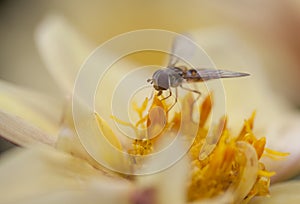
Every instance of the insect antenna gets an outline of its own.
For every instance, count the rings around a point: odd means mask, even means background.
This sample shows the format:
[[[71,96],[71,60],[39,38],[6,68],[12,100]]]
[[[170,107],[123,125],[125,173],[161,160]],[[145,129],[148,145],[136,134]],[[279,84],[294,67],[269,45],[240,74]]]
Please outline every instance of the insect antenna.
[[[147,79],[147,82],[151,84],[153,84],[153,79]]]

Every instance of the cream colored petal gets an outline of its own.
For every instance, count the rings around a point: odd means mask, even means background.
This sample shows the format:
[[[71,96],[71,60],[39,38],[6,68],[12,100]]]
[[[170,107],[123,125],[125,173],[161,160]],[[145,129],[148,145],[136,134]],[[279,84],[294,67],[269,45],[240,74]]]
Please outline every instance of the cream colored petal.
[[[41,145],[39,148],[25,149],[20,149],[14,152],[10,152],[1,159],[0,164],[0,175],[1,181],[0,190],[1,194],[0,199],[0,203],[37,203],[43,200],[47,203],[54,201],[61,203],[67,203],[67,201],[75,201],[71,203],[81,203],[85,200],[89,203],[94,203],[102,201],[120,201],[125,200],[131,189],[131,184],[122,178],[114,177],[92,167],[86,161]]]
[[[161,203],[183,203],[186,199],[186,182],[188,178],[188,174],[187,170],[188,166],[186,157],[184,158],[176,164],[165,171],[158,173],[159,175],[156,176],[160,177],[160,183],[157,187],[159,191],[158,195],[160,204]]]
[[[102,117],[91,108],[90,109],[84,101],[74,97],[73,104],[73,113],[70,107],[66,108],[65,115],[59,135],[55,146],[58,149],[83,159],[87,161],[96,168],[103,169],[103,166],[110,170],[114,170],[123,173],[129,171],[129,165],[127,159],[127,152],[124,150],[120,141],[108,124]]]
[[[85,60],[90,60],[89,66],[83,66],[84,70],[90,70],[90,75],[84,83],[79,85],[81,90],[91,90],[99,86],[95,92],[96,102],[96,111],[106,120],[108,120],[112,114],[112,109],[116,109],[112,105],[112,98],[115,97],[117,101],[120,99],[119,95],[128,95],[128,93],[124,94],[124,92],[115,94],[116,88],[120,88],[120,84],[128,75],[130,70],[142,67],[132,62],[122,55],[129,53],[123,53],[122,50],[114,51],[116,45],[114,43],[107,45],[108,49],[106,50],[98,50],[91,56],[98,56],[97,60],[88,58],[96,46],[93,42],[91,42],[78,32],[78,30],[70,24],[67,20],[60,16],[51,15],[47,17],[38,27],[36,33],[36,42],[41,55],[49,71],[62,88],[65,94],[70,95],[72,92],[74,87],[75,79],[81,66],[85,64]],[[139,89],[142,84],[134,85],[138,82],[143,82],[142,85],[147,85],[146,80],[151,76],[151,72],[148,72],[148,75],[143,74],[142,78],[140,73],[134,74],[134,78],[129,81],[130,85],[126,85]],[[95,85],[90,81],[99,75],[99,84]],[[122,96],[121,99],[125,105],[129,100]],[[99,72],[105,74],[105,75],[101,80]],[[107,67],[103,67],[102,64],[110,65]],[[95,68],[94,64],[99,65]],[[149,92],[147,96],[149,96],[151,92]],[[123,56],[125,60],[121,57]]]
[[[78,85],[79,88],[74,91],[73,105],[79,104],[79,115],[81,122],[75,122],[76,130],[82,130],[79,134],[80,141],[86,149],[78,148],[80,145],[78,140],[73,147],[64,143],[58,146],[64,149],[78,151],[80,155],[86,157],[86,152],[90,153],[97,161],[113,164],[114,168],[123,169],[122,161],[124,158],[120,151],[121,147],[120,143],[108,126],[105,121],[109,120],[113,123],[110,117],[112,115],[111,104],[111,99],[115,87],[129,71],[128,67],[132,68],[136,66],[127,62],[115,63],[110,69],[107,77],[104,78],[101,84],[108,82],[103,89],[99,88],[95,93],[97,99],[99,95],[100,100],[96,100],[96,107],[100,107],[100,109],[90,106],[87,96],[90,90],[96,89],[97,84],[91,83],[92,80],[101,80],[94,77],[98,76],[97,71],[103,72],[101,65],[105,59],[109,64],[114,62],[121,56],[117,55],[111,54],[109,50],[105,50],[103,54],[101,51],[101,56],[91,63],[92,67],[83,67],[88,70],[91,68],[90,74],[83,83]],[[91,44],[83,37],[63,18],[56,16],[50,16],[38,27],[36,38],[38,47],[51,73],[58,81],[63,88],[66,94],[72,93],[76,75],[81,65],[92,50]],[[95,109],[100,114],[102,119],[91,117]],[[73,106],[73,111],[77,112],[78,108]],[[142,78],[144,84],[146,84],[146,78]],[[95,64],[100,66],[93,69]],[[112,142],[114,147],[111,146],[108,142]],[[124,98],[124,103],[129,102]],[[84,107],[87,103],[90,107]],[[75,132],[71,130],[73,136]]]
[[[267,134],[274,137],[268,137],[267,144],[271,149],[277,150],[283,152],[287,152],[291,154],[286,157],[277,157],[280,159],[276,160],[272,159],[266,156],[262,158],[262,160],[270,170],[275,171],[276,175],[272,177],[272,182],[276,182],[284,180],[292,177],[300,173],[300,149],[299,145],[300,125],[300,116],[295,114],[295,115],[273,124],[273,128],[272,126]]]
[[[190,202],[190,204],[224,204],[233,203],[233,194],[229,192],[226,192],[226,193],[220,196],[215,197],[210,199],[205,199],[193,202]]]
[[[74,86],[76,75],[80,67],[91,52],[93,47],[91,43],[80,34],[63,17],[55,16],[48,16],[41,24],[38,28],[36,34],[36,41],[41,54],[50,72],[62,87],[65,94],[71,94]],[[96,166],[95,162],[87,153],[89,153],[98,160],[104,160],[109,163],[114,163],[114,166],[122,167],[120,160],[120,154],[117,155],[112,152],[111,148],[106,146],[106,140],[115,141],[114,144],[118,144],[118,149],[120,149],[120,144],[112,133],[107,125],[100,125],[100,131],[98,130],[97,121],[94,117],[90,117],[90,110],[94,110],[94,107],[84,107],[80,105],[80,109],[83,107],[79,114],[81,118],[85,118],[82,123],[76,123],[76,129],[88,128],[81,133],[78,141],[77,134],[72,127],[63,127],[62,134],[58,142],[57,147],[66,151],[74,153],[81,157],[87,159]],[[101,117],[104,111],[108,119],[112,113],[109,108],[111,104],[108,95],[112,93],[114,83],[111,81],[116,81],[116,74],[112,74],[108,79],[110,85],[106,86],[104,93],[99,94],[102,100],[104,95],[106,100],[97,101],[97,106],[107,105],[100,111]],[[89,89],[97,88],[91,85],[90,81],[95,78],[95,70],[92,70],[89,77],[81,85],[79,89],[83,90],[83,94],[74,93],[76,101],[81,101],[80,104],[87,104],[85,96]],[[125,69],[128,65],[122,64],[122,70],[113,70],[119,76],[123,76]],[[105,52],[104,59],[117,59],[118,57]],[[102,65],[102,59],[98,59],[97,64]],[[67,118],[63,118],[68,120],[72,117],[71,113]],[[66,104],[68,109],[72,102],[70,99],[70,104]],[[73,140],[74,144],[67,144]],[[81,146],[80,142],[84,143]],[[98,124],[104,124],[103,122]],[[71,137],[68,136],[70,133]],[[77,110],[77,108],[72,107]]]
[[[18,202],[13,202],[10,204],[41,204],[39,203],[47,204],[51,204],[55,203],[62,204],[68,203],[77,204],[87,203],[92,204],[130,204],[130,200],[128,195],[130,192],[126,186],[115,186],[119,184],[110,182],[102,181],[101,184],[95,185],[90,188],[82,190],[73,190],[59,191],[49,194],[40,196],[36,196],[32,198],[28,199],[24,199]]]
[[[44,132],[36,127],[20,118],[19,117],[0,110],[0,135],[4,138],[18,145],[27,147],[39,143],[48,144],[46,145],[54,146],[54,145],[56,141],[56,136],[49,135]]]
[[[250,77],[234,79],[224,79],[223,82],[226,99],[226,110],[229,120],[229,127],[237,134],[245,118],[249,117],[254,110],[258,112],[255,120],[254,131],[257,136],[267,136],[267,146],[280,151],[289,152],[293,154],[284,161],[269,162],[266,168],[278,171],[277,181],[294,175],[300,171],[300,166],[296,162],[300,156],[300,144],[298,140],[300,120],[300,114],[290,107],[291,105],[270,88],[267,81],[267,77],[264,76],[262,60],[255,52],[247,41],[241,39],[239,35],[232,30],[221,27],[216,27],[210,29],[192,32],[196,36],[199,43],[205,50],[214,62],[218,68],[251,73]]]
[[[94,159],[92,158],[83,146],[78,137],[75,131],[71,129],[66,127],[62,127],[55,145],[56,149],[57,149],[70,154],[87,161],[94,167],[98,169],[100,169],[102,168],[100,164]]]
[[[4,81],[0,81],[0,110],[13,114],[21,118],[44,131],[49,134],[54,135],[58,134],[59,124],[61,119],[62,109],[62,102],[40,93],[39,93],[16,86]]]
[[[65,94],[70,94],[73,89],[75,78],[78,71],[85,59],[90,53],[94,47],[91,42],[90,42],[79,33],[73,26],[68,23],[68,21],[61,16],[52,15],[45,18],[42,22],[37,29],[36,34],[36,42],[41,55],[49,71],[54,78],[61,87]]]
[[[270,192],[271,193],[270,197],[258,197],[253,200],[250,204],[281,204],[283,203],[296,204],[300,203],[300,193],[299,195],[300,189],[300,181],[288,181],[290,182],[279,183],[272,186]]]
[[[95,139],[93,142],[96,146],[97,151],[93,152],[90,148],[86,149],[84,146],[85,143],[81,143],[75,130],[69,128],[64,126],[62,127],[57,141],[56,142],[55,147],[60,150],[68,153],[84,160],[88,161],[89,164],[98,169],[103,169],[103,166],[97,161],[95,159],[104,157],[106,162],[114,166],[118,166],[123,165],[124,157],[120,158],[120,154],[115,154],[115,151],[109,151],[105,152],[101,149],[106,149],[103,147],[103,143],[99,142],[99,139]],[[113,133],[111,134],[106,134],[99,132],[98,137],[102,137],[110,140],[115,142],[115,143],[120,145],[118,140]],[[102,129],[109,129],[109,127],[104,123]],[[85,136],[90,137],[89,133]],[[98,154],[100,156],[94,156]],[[89,152],[92,153],[93,154],[89,154]],[[102,157],[103,153],[105,155]],[[121,148],[121,146],[118,147]],[[107,149],[110,150],[112,149]]]
[[[161,204],[168,203],[181,204],[186,202],[186,185],[188,180],[189,174],[188,169],[190,168],[188,162],[188,157],[183,157],[170,167],[166,169],[161,169],[161,171],[150,175],[143,175],[138,177],[138,185],[140,189],[154,189],[154,198],[157,202]],[[162,164],[166,161],[170,161],[174,159],[174,155],[169,155],[161,155],[160,159],[158,157],[154,160],[145,164],[149,166],[149,169],[151,169],[155,166],[163,166]],[[179,152],[182,147],[177,146]]]

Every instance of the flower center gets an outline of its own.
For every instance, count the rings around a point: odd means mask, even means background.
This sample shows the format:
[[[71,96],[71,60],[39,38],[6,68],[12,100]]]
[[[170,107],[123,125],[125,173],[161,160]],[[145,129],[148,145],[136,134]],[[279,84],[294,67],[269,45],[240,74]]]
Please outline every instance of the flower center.
[[[255,117],[255,111],[249,119],[245,121],[242,129],[238,135],[232,135],[226,125],[227,119],[226,117],[220,119],[218,127],[207,127],[206,122],[208,120],[212,107],[211,95],[207,96],[201,105],[198,110],[194,105],[192,95],[188,94],[182,101],[182,109],[186,113],[174,113],[171,119],[167,112],[169,105],[154,96],[153,101],[149,109],[148,113],[146,112],[149,101],[146,99],[141,106],[133,105],[139,116],[139,120],[132,126],[136,131],[139,139],[134,140],[131,147],[127,152],[132,155],[147,155],[153,153],[161,140],[165,137],[170,137],[171,134],[165,134],[172,132],[176,133],[182,127],[182,137],[190,138],[192,131],[196,131],[196,136],[188,153],[190,161],[190,178],[187,184],[187,200],[192,201],[224,195],[227,191],[233,193],[233,199],[247,202],[256,195],[265,196],[269,194],[270,177],[276,173],[267,171],[263,163],[259,161],[264,154],[273,157],[283,157],[288,155],[265,148],[266,142],[266,137],[257,138],[252,131]],[[221,136],[214,149],[211,154],[204,159],[199,158],[200,151],[207,138],[208,128],[215,128],[221,131]],[[199,122],[195,122],[193,118],[193,111],[199,111]],[[150,112],[159,106],[164,112],[155,112],[151,116]],[[141,134],[136,130],[140,127],[146,127],[147,131]],[[153,131],[158,128],[161,132]],[[183,125],[188,123],[188,126]],[[155,132],[155,137],[152,136]]]

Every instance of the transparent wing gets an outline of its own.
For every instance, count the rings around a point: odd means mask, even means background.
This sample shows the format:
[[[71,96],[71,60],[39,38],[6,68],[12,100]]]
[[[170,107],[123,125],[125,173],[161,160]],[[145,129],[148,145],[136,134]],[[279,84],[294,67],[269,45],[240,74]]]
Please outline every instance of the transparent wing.
[[[187,82],[196,82],[205,81],[213,79],[226,78],[231,78],[249,76],[249,74],[247,73],[238,72],[225,70],[207,69],[190,69],[189,71],[188,69],[183,77]]]
[[[187,60],[191,59],[195,52],[197,47],[195,43],[193,41],[190,35],[186,34],[182,35],[181,35],[175,38],[172,47],[172,49],[168,65],[168,67],[173,67],[176,63],[182,59],[183,60]]]

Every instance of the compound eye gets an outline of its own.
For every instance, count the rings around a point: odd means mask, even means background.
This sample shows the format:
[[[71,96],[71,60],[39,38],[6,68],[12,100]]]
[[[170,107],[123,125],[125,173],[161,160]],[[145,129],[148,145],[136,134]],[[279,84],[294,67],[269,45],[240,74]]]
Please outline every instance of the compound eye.
[[[168,74],[163,72],[163,74],[162,72],[158,79],[158,86],[163,90],[165,90],[169,88],[169,76]]]
[[[156,71],[153,75],[153,79],[154,87],[156,90],[167,90],[169,87],[169,77],[168,72],[167,74],[165,70],[160,70]]]

